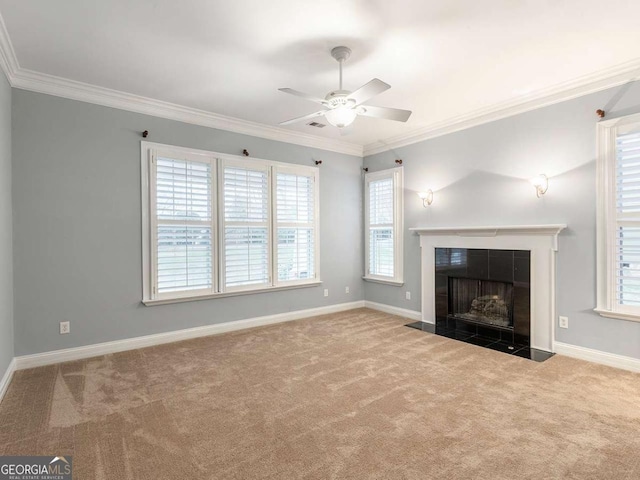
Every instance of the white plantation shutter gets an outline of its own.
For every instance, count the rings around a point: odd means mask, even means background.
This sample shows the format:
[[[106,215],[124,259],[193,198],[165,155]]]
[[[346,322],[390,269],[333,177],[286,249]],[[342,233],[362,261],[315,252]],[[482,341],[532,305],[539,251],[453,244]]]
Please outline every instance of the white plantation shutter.
[[[270,283],[270,243],[269,185],[268,168],[246,167],[234,162],[224,162],[222,178],[223,182],[222,192],[224,216],[223,241],[224,247],[224,274],[226,289],[243,288],[247,286],[266,285]]]
[[[263,291],[319,283],[318,208],[318,168],[235,156],[171,146],[142,142],[142,191],[143,303],[148,305]]]
[[[316,174],[307,169],[303,172],[298,172],[294,169],[286,168],[275,168],[276,223],[277,247],[276,251],[277,277],[279,283],[314,279],[316,275],[316,233]]]
[[[369,273],[372,275],[390,277],[394,277],[394,199],[393,178],[385,178],[380,180],[369,182],[369,240],[370,244],[369,253]]]
[[[170,292],[205,290],[210,293],[214,287],[214,276],[213,247],[214,232],[212,164],[210,160],[196,161],[168,153],[158,152],[155,156],[153,172],[155,173],[155,197],[152,201],[155,244],[155,294],[160,295]]]
[[[366,175],[365,205],[366,209],[366,249],[367,271],[365,277],[375,278],[402,283],[402,168],[394,169],[372,173]]]
[[[623,306],[640,307],[640,125],[623,133],[617,133],[615,140],[616,157],[615,168],[615,236],[613,244],[615,263],[615,297],[618,305]]]

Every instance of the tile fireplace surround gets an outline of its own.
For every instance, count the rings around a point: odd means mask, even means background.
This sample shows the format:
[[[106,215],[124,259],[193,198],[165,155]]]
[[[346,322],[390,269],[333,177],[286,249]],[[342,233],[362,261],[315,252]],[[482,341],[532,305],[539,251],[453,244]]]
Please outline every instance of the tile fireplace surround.
[[[531,316],[531,327],[530,340],[532,348],[548,352],[553,352],[554,333],[556,313],[556,294],[555,290],[557,241],[558,234],[567,227],[563,224],[546,225],[455,227],[419,227],[409,229],[420,236],[421,255],[422,301],[422,323],[436,325],[435,248],[456,248],[502,250],[530,250]]]

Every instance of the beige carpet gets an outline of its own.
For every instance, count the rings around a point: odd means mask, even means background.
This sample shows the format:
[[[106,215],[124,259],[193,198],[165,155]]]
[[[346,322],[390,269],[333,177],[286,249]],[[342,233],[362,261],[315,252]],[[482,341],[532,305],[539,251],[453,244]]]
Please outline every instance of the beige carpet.
[[[365,479],[640,479],[640,375],[557,356],[541,364],[404,327],[405,319],[365,309],[353,311],[52,366],[17,372],[0,409],[0,454],[72,455],[76,479]]]

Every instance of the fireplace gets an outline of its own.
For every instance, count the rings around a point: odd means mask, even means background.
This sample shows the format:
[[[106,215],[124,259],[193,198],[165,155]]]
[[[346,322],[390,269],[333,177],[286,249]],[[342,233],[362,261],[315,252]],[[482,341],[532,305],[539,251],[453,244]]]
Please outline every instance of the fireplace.
[[[421,258],[421,320],[414,327],[430,332],[437,330],[455,338],[485,346],[486,342],[499,337],[499,342],[494,344],[494,348],[501,348],[509,343],[531,346],[528,353],[523,347],[520,355],[529,358],[543,358],[553,352],[555,308],[555,264],[558,247],[558,234],[567,226],[563,224],[547,225],[525,225],[438,227],[417,227],[409,229],[420,236]],[[506,327],[485,322],[481,323],[467,318],[454,318],[472,310],[471,305],[449,311],[449,286],[450,278],[503,282],[512,286],[512,307],[509,313],[511,324]],[[488,289],[486,295],[501,295]],[[481,305],[476,304],[476,309],[471,313],[477,313]],[[508,308],[509,298],[504,301]],[[515,353],[511,348],[506,353]]]
[[[435,257],[436,333],[463,340],[475,336],[472,342],[489,345],[492,340],[505,344],[496,346],[508,351],[515,351],[530,347],[530,251],[520,250],[450,248],[435,248]]]

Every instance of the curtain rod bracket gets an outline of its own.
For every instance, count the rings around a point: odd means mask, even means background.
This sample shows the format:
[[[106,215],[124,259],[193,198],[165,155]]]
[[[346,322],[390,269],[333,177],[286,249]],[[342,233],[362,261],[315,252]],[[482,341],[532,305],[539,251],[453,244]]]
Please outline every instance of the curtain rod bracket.
[[[315,164],[317,165],[321,165],[322,164],[322,160],[315,160]]]
[[[243,156],[247,157],[249,156],[249,152],[245,149],[243,149],[242,154]]]
[[[396,159],[395,162],[396,164],[401,165],[402,165],[403,161],[400,159]]]
[[[149,132],[150,131],[146,130],[142,132],[142,136],[143,138],[147,138],[149,134]]]
[[[597,111],[596,109],[596,113],[600,118],[604,118],[605,116],[605,111],[602,109],[598,109]]]

